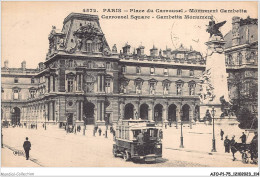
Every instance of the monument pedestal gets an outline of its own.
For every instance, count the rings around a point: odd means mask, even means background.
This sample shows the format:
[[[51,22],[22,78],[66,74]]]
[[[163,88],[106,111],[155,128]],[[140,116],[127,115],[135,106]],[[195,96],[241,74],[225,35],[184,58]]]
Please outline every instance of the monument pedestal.
[[[204,77],[208,78],[204,80],[205,87],[204,92],[207,96],[204,98],[200,107],[200,118],[203,119],[206,115],[207,109],[212,116],[211,112],[213,105],[215,110],[214,116],[215,120],[215,124],[237,124],[236,118],[232,117],[221,117],[222,112],[220,98],[224,98],[226,102],[229,102],[228,88],[227,83],[227,77],[225,61],[224,48],[225,41],[221,37],[217,35],[213,35],[209,40],[209,41],[205,43],[208,47],[207,54],[206,71]]]

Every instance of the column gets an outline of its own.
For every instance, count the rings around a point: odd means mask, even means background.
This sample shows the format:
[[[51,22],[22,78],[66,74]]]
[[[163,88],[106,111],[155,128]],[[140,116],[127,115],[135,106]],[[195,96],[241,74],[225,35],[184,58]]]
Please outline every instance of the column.
[[[100,119],[100,115],[101,117],[100,112],[100,108],[101,106],[99,100],[97,103],[97,119],[95,120],[99,121]]]
[[[104,121],[104,116],[105,112],[104,107],[104,101],[102,101],[101,104],[101,121]]]
[[[80,78],[81,80],[81,87],[80,91],[84,90],[83,89],[83,75],[82,73]]]
[[[53,76],[51,74],[50,79],[50,92],[53,92]]]
[[[154,115],[154,102],[152,105],[152,121],[154,121],[155,120]]]
[[[119,105],[120,109],[119,111],[120,117],[120,119],[123,120],[124,116],[124,108],[125,106],[123,102],[119,102],[120,106]]]
[[[189,114],[190,128],[192,128],[193,120],[194,114],[194,110],[193,112],[194,108],[193,105],[191,108],[190,106]]]
[[[49,121],[52,121],[53,119],[53,102],[50,102],[49,105]]]
[[[54,93],[57,88],[56,87],[56,78],[57,77],[53,76],[53,91]]]
[[[83,120],[83,101],[81,101],[80,108],[81,112],[80,110],[80,118],[82,122]]]
[[[167,121],[166,114],[167,116],[167,109],[163,108],[162,111],[162,123]]]
[[[78,82],[79,84],[79,75],[77,73],[76,78],[76,91],[79,91]]]
[[[149,105],[148,112],[148,120],[150,120],[151,121],[153,117],[152,114],[153,110],[152,112],[152,107],[151,109]]]
[[[98,103],[97,103],[94,109],[94,114],[95,122],[99,121],[98,120]]]
[[[55,107],[56,109],[56,104],[54,100],[53,103],[53,120],[55,123],[56,115],[56,110]]]
[[[97,92],[100,92],[100,76],[98,74],[97,79]]]
[[[102,78],[103,78],[102,85],[103,87],[102,88],[104,93],[105,91],[105,76],[103,74]]]
[[[80,120],[79,115],[79,101],[77,101],[76,104],[76,110],[77,120],[79,121]]]

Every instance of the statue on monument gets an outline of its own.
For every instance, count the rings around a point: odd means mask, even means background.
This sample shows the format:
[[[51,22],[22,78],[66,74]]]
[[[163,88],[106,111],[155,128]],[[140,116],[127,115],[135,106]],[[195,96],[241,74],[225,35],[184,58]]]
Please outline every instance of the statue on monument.
[[[210,39],[213,35],[216,36],[220,36],[222,40],[223,39],[224,39],[222,34],[219,30],[219,28],[223,26],[226,22],[227,21],[225,21],[215,24],[215,22],[213,19],[211,22],[210,20],[208,27],[206,31],[209,33],[210,33]]]

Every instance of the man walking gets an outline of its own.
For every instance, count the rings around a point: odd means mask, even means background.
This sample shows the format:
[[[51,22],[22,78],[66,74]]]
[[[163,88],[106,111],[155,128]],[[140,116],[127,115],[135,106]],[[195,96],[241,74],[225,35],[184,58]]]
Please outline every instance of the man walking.
[[[242,142],[242,144],[246,144],[246,136],[244,132],[243,132],[241,137],[240,138]]]
[[[221,137],[221,140],[223,140],[224,131],[221,129],[220,133]]]
[[[224,142],[225,149],[225,153],[230,153],[230,139],[229,141],[228,136],[226,136]]]
[[[233,136],[230,142],[231,150],[233,158],[233,162],[234,161],[236,160],[235,155],[235,154],[237,151],[236,147],[234,146],[236,145],[235,136]]]
[[[26,141],[24,142],[23,146],[26,156],[26,160],[30,159],[29,158],[29,152],[31,149],[31,144],[29,140],[28,142],[28,137],[26,137]]]

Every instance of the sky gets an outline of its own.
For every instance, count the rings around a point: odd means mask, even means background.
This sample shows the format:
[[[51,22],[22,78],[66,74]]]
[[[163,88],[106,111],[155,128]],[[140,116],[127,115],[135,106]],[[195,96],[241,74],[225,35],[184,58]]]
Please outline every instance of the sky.
[[[97,12],[87,13],[89,14],[98,15],[100,19],[100,25],[111,48],[116,43],[118,52],[127,41],[131,46],[131,52],[141,44],[145,47],[145,53],[149,55],[149,50],[153,45],[159,49],[165,49],[166,47],[174,49],[182,44],[187,48],[192,48],[199,51],[205,56],[206,48],[205,42],[209,39],[209,35],[205,30],[209,20],[207,19],[192,20],[182,19],[156,19],[157,15],[165,16],[172,15],[212,15],[203,13],[156,13],[155,9],[170,10],[177,10],[182,9],[185,11],[191,9],[234,9],[238,10],[241,9],[247,10],[247,13],[213,13],[214,18],[218,23],[225,20],[228,22],[220,29],[224,35],[231,30],[232,16],[238,16],[242,18],[249,16],[253,18],[257,18],[257,2],[12,2],[2,2],[1,16],[2,22],[2,35],[1,33],[2,40],[1,61],[2,67],[5,60],[9,60],[9,67],[20,67],[23,60],[27,61],[27,68],[36,68],[39,62],[45,61],[48,48],[48,37],[53,25],[58,29],[62,29],[64,18],[72,12],[83,13],[83,9],[96,9]],[[118,19],[101,19],[102,15],[112,16],[113,15],[136,15],[143,16],[147,15],[155,18],[142,20],[126,19],[128,20]],[[121,9],[121,13],[103,12],[104,9]],[[145,10],[144,13],[136,12],[129,12],[130,9]],[[154,12],[145,12],[151,8]]]

